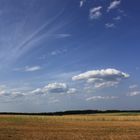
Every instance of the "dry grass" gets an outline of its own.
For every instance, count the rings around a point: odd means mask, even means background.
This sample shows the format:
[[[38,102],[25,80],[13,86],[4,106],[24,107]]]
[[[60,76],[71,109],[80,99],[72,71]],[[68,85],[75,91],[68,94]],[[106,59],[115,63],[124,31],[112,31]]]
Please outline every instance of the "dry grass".
[[[81,115],[59,116],[21,116],[1,115],[0,118],[0,140],[140,140],[140,115],[124,114],[109,114],[101,115],[103,114],[99,114],[97,115]]]

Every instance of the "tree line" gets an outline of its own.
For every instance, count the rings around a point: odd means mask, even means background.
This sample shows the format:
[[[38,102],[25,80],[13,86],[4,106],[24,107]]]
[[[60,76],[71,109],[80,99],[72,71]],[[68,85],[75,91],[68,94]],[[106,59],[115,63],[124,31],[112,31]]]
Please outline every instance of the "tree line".
[[[33,113],[19,112],[0,112],[0,115],[46,115],[51,116],[56,115],[60,116],[65,115],[75,115],[82,114],[80,115],[85,114],[92,114],[103,113],[101,114],[106,113],[140,113],[140,110],[103,110],[105,111],[101,110],[70,110],[68,111],[53,112],[47,112]]]

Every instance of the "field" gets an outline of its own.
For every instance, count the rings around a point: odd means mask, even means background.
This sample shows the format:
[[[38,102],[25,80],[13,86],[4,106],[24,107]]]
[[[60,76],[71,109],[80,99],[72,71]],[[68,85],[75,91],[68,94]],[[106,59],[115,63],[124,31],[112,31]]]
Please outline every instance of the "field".
[[[54,116],[31,116],[25,115],[27,116],[21,115],[0,115],[0,140],[54,140],[140,140],[140,114],[122,113],[118,114],[115,113],[111,114],[107,114],[85,115],[76,115]]]

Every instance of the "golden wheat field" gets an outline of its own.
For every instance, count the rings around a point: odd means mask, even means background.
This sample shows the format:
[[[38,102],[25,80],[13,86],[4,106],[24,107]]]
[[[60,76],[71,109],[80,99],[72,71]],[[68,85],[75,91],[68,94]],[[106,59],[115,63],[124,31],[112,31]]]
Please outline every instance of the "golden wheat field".
[[[27,116],[21,115],[0,115],[0,140],[140,140],[140,115],[138,114],[98,114],[94,115],[76,115],[54,116],[31,116],[25,115]]]

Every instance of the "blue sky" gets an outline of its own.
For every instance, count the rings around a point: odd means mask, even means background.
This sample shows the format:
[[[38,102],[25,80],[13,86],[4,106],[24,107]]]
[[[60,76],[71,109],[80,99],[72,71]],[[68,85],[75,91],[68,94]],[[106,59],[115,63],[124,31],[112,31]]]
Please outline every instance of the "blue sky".
[[[79,109],[140,109],[139,99],[140,101],[140,64],[139,62],[140,56],[139,54],[140,50],[139,46],[140,42],[139,38],[140,34],[140,19],[139,15],[140,11],[140,0],[129,1],[131,0],[51,0],[53,1],[45,0],[0,0],[0,111],[29,112],[57,111]]]

